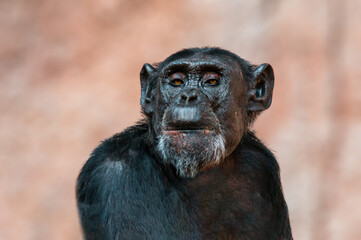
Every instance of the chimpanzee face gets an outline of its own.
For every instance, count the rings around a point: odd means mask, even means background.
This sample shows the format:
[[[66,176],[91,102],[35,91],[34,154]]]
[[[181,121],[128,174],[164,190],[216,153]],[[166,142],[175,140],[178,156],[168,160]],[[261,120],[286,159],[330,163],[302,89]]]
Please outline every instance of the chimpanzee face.
[[[148,93],[146,100],[142,100],[143,106],[149,104],[152,113],[151,122],[157,140],[157,149],[165,163],[170,163],[176,168],[179,175],[183,177],[193,177],[201,171],[217,165],[222,161],[233,151],[240,141],[247,127],[247,113],[249,84],[244,78],[239,64],[230,58],[205,55],[195,55],[185,58],[178,59],[167,64],[157,71],[153,76],[153,81],[156,81],[156,86]]]

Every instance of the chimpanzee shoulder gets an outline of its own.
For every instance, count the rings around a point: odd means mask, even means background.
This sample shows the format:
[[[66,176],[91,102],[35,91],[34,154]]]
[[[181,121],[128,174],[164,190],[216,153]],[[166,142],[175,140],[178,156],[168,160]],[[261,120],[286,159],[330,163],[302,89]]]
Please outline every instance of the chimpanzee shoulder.
[[[276,202],[279,195],[282,195],[282,190],[280,187],[280,177],[279,166],[275,157],[271,151],[257,138],[253,132],[249,131],[243,136],[241,142],[240,147],[235,153],[239,157],[235,159],[238,162],[239,170],[242,174],[252,180],[250,184],[256,186],[260,192],[267,195],[262,196],[268,199],[272,202]],[[278,189],[274,189],[276,185]]]
[[[261,161],[254,161],[254,164],[259,164],[268,169],[267,170],[267,171],[271,171],[272,173],[277,174],[279,173],[279,166],[275,157],[271,150],[267,148],[263,142],[257,138],[253,131],[248,131],[243,137],[241,141],[241,143],[243,147],[243,153],[244,155],[242,159],[258,159]]]
[[[291,229],[290,229],[288,213],[280,179],[280,172],[279,165],[274,155],[271,150],[267,148],[265,144],[260,140],[256,136],[252,131],[248,131],[243,137],[241,143],[239,163],[239,169],[243,176],[247,177],[249,181],[250,187],[255,189],[270,206],[273,210],[272,218],[275,220],[271,222],[270,228],[272,233],[278,233],[275,235],[287,237],[284,239],[292,239]],[[277,223],[274,227],[272,222]]]
[[[108,239],[119,239],[118,225],[124,224],[124,219],[127,215],[123,213],[123,208],[127,210],[127,205],[133,202],[128,203],[121,201],[125,192],[132,191],[127,185],[132,184],[126,179],[141,179],[143,176],[136,171],[129,170],[133,167],[137,168],[139,161],[146,161],[145,135],[149,126],[143,123],[128,128],[122,132],[115,135],[103,141],[91,154],[88,160],[82,169],[77,180],[76,193],[79,211],[85,239],[89,240]],[[116,225],[109,223],[114,219],[117,219]],[[135,173],[136,176],[129,175]],[[132,212],[129,208],[127,211]]]
[[[98,199],[103,198],[97,194],[97,184],[104,184],[104,177],[107,177],[110,173],[110,171],[116,172],[120,175],[124,167],[130,164],[137,164],[129,161],[135,161],[142,158],[137,158],[134,156],[129,156],[129,154],[140,154],[146,150],[145,137],[148,127],[147,123],[141,123],[128,128],[122,132],[118,133],[102,142],[91,154],[88,160],[84,166],[78,178],[77,191],[77,197],[80,202],[91,204]],[[137,151],[131,151],[133,147]]]

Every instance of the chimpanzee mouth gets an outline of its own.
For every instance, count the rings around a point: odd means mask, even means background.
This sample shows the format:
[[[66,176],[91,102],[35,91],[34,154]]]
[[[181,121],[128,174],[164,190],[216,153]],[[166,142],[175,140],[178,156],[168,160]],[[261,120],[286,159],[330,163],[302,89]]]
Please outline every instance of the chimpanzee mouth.
[[[202,133],[209,134],[215,132],[214,129],[213,129],[208,126],[201,125],[195,124],[188,124],[186,125],[178,125],[168,126],[163,130],[164,132],[169,134],[176,133]]]
[[[216,129],[217,129],[214,125],[215,120],[213,116],[198,107],[178,107],[173,110],[168,111],[164,114],[162,122],[162,129],[164,133],[204,133],[208,134],[213,132],[217,132]]]

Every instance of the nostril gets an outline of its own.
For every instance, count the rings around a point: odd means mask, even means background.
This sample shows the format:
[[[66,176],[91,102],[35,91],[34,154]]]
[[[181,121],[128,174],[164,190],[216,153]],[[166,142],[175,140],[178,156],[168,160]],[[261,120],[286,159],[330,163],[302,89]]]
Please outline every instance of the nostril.
[[[193,101],[197,100],[197,95],[193,95],[189,96],[189,101]]]
[[[183,100],[187,100],[188,98],[185,94],[181,94],[182,101]]]

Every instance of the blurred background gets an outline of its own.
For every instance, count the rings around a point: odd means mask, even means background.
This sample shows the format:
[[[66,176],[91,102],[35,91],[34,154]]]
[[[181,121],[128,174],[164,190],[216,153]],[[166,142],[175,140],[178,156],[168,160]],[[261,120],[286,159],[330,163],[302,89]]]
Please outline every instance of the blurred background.
[[[45,240],[82,239],[76,207],[74,189],[77,175],[92,149],[102,140],[134,123],[141,118],[139,100],[140,95],[139,72],[144,62],[159,62],[171,54],[183,48],[201,46],[218,46],[229,50],[254,63],[270,62],[274,68],[276,77],[273,105],[258,118],[254,127],[258,134],[276,154],[280,164],[282,181],[289,208],[294,237],[298,240],[317,239],[361,239],[361,21],[361,1],[353,0],[288,1],[284,0],[225,1],[199,0],[168,1],[164,0],[103,0],[71,1],[14,0],[0,2],[0,240]]]

